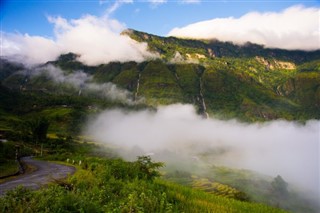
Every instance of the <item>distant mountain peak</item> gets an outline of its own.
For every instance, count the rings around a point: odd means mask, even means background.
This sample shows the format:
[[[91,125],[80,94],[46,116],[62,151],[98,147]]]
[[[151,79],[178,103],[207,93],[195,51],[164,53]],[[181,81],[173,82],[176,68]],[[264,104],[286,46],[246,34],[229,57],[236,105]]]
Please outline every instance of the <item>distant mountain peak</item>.
[[[215,39],[209,40],[186,39],[174,37],[164,37],[143,32],[132,29],[126,29],[120,34],[129,36],[132,39],[139,42],[146,42],[150,51],[158,53],[163,61],[171,62],[175,57],[177,53],[187,62],[191,59],[195,61],[197,60],[203,62],[216,57],[220,58],[224,57],[247,58],[263,57],[264,58],[274,58],[278,60],[293,63],[302,63],[320,58],[320,50],[310,51],[276,49],[266,48],[262,45],[249,42],[242,45],[238,45],[231,42],[223,42]]]

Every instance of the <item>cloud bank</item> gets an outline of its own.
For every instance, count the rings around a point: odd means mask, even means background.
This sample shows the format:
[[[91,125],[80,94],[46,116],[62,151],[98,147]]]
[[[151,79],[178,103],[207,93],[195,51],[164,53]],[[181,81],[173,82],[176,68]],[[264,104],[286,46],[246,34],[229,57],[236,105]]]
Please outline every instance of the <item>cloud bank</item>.
[[[12,34],[1,32],[2,41],[1,42],[1,56],[22,62],[29,65],[44,63],[51,60],[55,60],[60,54],[71,52],[81,55],[79,58],[80,61],[88,65],[96,65],[113,61],[137,61],[139,62],[151,57],[155,57],[153,54],[147,51],[147,44],[137,42],[124,35],[120,35],[120,32],[125,29],[125,25],[115,20],[104,17],[99,17],[87,15],[79,19],[67,20],[61,17],[48,17],[49,22],[53,23],[55,35],[54,38],[47,38],[39,36],[31,36],[27,34]]]
[[[311,50],[320,49],[320,32],[319,28],[320,20],[319,21],[320,8],[313,7],[307,8],[300,6],[292,6],[280,12],[268,12],[264,13],[252,12],[246,14],[239,18],[235,18],[231,17],[227,18],[217,18],[188,25],[184,27],[172,29],[167,35],[172,36],[185,38],[206,39],[217,39],[223,41],[231,41],[235,43],[242,44],[248,42],[265,45],[267,47],[273,48]]]
[[[34,76],[45,75],[55,82],[60,83],[64,83],[72,85],[75,89],[79,90],[78,95],[86,94],[88,95],[93,93],[94,95],[106,98],[110,100],[117,101],[131,105],[143,102],[143,99],[139,99],[134,101],[132,93],[124,89],[118,87],[114,84],[110,82],[101,84],[95,83],[93,81],[93,77],[90,75],[80,70],[67,74],[59,68],[52,65],[41,66],[30,71],[28,71],[28,75]]]
[[[193,106],[177,104],[158,108],[157,112],[146,111],[132,112],[127,113],[121,110],[108,110],[96,117],[88,126],[88,133],[93,136],[96,140],[128,149],[138,149],[145,153],[156,153],[170,152],[179,157],[183,156],[187,159],[204,159],[213,164],[230,166],[243,169],[249,169],[273,176],[280,175],[290,182],[302,187],[310,193],[313,192],[319,196],[319,136],[320,121],[310,121],[305,125],[298,124],[293,122],[277,121],[261,124],[245,124],[234,121],[222,121],[214,119],[203,119],[197,115]],[[165,158],[159,160],[169,160]]]

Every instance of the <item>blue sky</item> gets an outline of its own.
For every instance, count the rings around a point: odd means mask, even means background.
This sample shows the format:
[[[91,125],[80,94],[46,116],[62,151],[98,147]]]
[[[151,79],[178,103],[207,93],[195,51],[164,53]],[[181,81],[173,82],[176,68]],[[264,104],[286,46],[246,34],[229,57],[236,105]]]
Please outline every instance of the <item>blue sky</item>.
[[[108,17],[118,20],[126,25],[126,27],[148,32],[153,34],[162,35],[167,35],[170,30],[176,27],[181,27],[192,23],[215,18],[223,18],[231,16],[237,18],[249,12],[255,11],[258,12],[278,12],[293,5],[301,4],[306,7],[319,6],[320,2],[315,0],[307,1],[288,1],[284,0],[280,1],[269,0],[265,1],[226,1],[197,1],[189,3],[181,1],[172,1],[153,3],[149,1],[134,1],[131,3],[123,3],[114,11]],[[17,33],[42,36],[49,37],[53,37],[53,25],[47,21],[47,16],[60,16],[66,19],[77,19],[86,14],[94,15],[99,17],[105,15],[107,10],[114,5],[115,1],[83,0],[78,1],[72,0],[12,0],[1,0],[1,31],[9,33]]]
[[[269,0],[255,1],[243,0],[223,1],[211,0],[182,0],[178,1],[160,0],[119,0],[115,1],[95,0],[1,0],[0,57],[4,57],[31,65],[42,63],[55,59],[61,54],[72,52],[80,55],[79,60],[89,65],[95,65],[112,61],[142,61],[154,57],[158,57],[156,53],[150,52],[145,43],[138,43],[125,36],[119,34],[123,29],[130,28],[149,33],[164,36],[173,36],[182,38],[205,39],[214,39],[233,42],[240,45],[249,42],[260,44],[266,47],[296,50],[311,50],[320,49],[320,37],[319,24],[320,2],[315,0],[305,1]]]

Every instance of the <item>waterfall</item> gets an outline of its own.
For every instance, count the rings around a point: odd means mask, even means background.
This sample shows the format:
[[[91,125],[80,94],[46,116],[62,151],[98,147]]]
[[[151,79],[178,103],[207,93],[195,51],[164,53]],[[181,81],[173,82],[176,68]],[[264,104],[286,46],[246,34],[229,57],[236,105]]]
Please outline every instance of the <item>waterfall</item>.
[[[199,81],[199,89],[200,87],[199,95],[200,109],[204,118],[209,118],[209,116],[207,112],[206,111],[206,107],[205,100],[203,94],[202,82],[202,78],[200,76]]]
[[[281,85],[278,85],[276,88],[276,93],[281,96],[284,96],[281,90]]]
[[[177,81],[179,81],[179,77],[176,72],[174,74]]]
[[[138,94],[139,90],[140,82],[141,73],[139,73],[137,81],[137,85],[135,94],[134,95],[134,101],[137,101]]]

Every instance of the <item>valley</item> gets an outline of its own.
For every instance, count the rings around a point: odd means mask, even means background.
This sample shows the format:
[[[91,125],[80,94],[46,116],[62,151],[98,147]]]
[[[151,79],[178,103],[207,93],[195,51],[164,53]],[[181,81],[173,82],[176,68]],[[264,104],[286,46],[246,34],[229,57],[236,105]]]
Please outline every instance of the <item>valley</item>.
[[[297,180],[302,186],[315,183],[314,168],[317,168],[315,149],[317,145],[316,130],[320,117],[320,51],[293,51],[267,48],[250,43],[241,46],[228,42],[183,39],[157,36],[133,30],[126,30],[121,33],[137,41],[146,43],[150,52],[157,56],[140,62],[132,61],[86,65],[76,53],[61,54],[56,60],[31,66],[13,61],[1,56],[0,71],[0,122],[1,150],[0,161],[4,168],[14,167],[14,155],[18,146],[22,156],[36,155],[39,159],[65,162],[69,159],[83,162],[73,175],[35,191],[19,187],[0,199],[0,211],[19,211],[27,205],[31,208],[23,212],[58,212],[62,209],[89,212],[203,212],[207,211],[228,212],[317,212],[318,207],[312,191],[308,191],[308,196],[304,196],[290,179],[302,170],[301,164],[308,163],[310,168],[303,170],[307,176],[311,174],[311,182],[304,179]],[[309,144],[301,145],[301,137]],[[39,157],[42,148],[45,155]],[[287,147],[295,147],[294,152]]]

